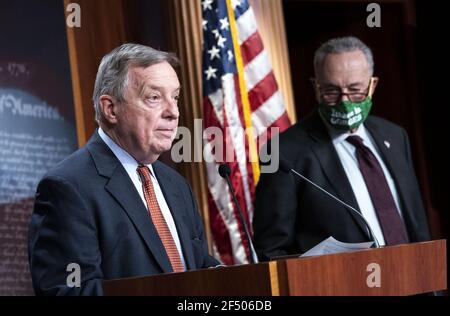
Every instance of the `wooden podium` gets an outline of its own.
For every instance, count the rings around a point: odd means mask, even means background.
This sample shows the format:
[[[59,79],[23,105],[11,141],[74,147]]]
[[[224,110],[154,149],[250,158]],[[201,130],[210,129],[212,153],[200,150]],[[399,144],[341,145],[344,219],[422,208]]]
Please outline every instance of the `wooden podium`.
[[[103,281],[105,295],[165,295],[188,296],[192,295],[207,296],[270,296],[289,295],[294,296],[309,295],[411,295],[447,289],[446,239],[427,242],[416,243],[314,257],[284,259],[256,264],[206,269],[181,273],[175,273],[133,278]]]

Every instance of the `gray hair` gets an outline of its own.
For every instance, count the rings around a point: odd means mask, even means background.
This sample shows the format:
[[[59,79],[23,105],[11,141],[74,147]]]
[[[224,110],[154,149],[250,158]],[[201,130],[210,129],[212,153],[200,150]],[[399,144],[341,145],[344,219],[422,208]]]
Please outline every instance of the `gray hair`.
[[[358,50],[362,51],[369,65],[372,77],[374,70],[374,64],[373,55],[371,49],[359,39],[355,37],[351,36],[335,38],[329,40],[321,45],[316,51],[314,57],[314,66],[316,77],[321,66],[327,54],[336,54],[349,52],[353,52]]]
[[[124,103],[125,99],[124,94],[129,82],[128,77],[129,69],[133,67],[141,67],[145,68],[157,64],[164,62],[168,62],[172,67],[176,67],[180,62],[174,54],[157,50],[147,46],[131,43],[127,43],[116,48],[103,57],[98,69],[94,88],[93,97],[95,112],[95,119],[98,123],[103,117],[100,105],[100,97],[103,95],[109,95],[113,97],[120,103]]]

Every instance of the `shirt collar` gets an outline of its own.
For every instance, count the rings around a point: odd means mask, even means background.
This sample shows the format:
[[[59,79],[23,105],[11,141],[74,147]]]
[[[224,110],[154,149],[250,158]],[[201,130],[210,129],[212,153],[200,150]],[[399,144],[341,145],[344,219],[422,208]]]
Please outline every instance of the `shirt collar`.
[[[139,163],[126,151],[116,143],[114,141],[108,134],[103,131],[101,127],[99,127],[98,130],[99,135],[101,138],[111,150],[120,162],[126,169],[130,168],[136,170],[139,165]],[[154,176],[154,172],[151,164],[146,165],[150,170],[150,172],[153,178]]]
[[[343,132],[325,124],[327,128],[329,134],[331,138],[334,145],[340,144],[341,143],[346,140],[347,137],[352,136],[358,136],[362,138],[363,140],[367,140],[368,139],[368,135],[367,130],[364,125],[365,124],[361,124],[356,131],[352,133],[353,132],[347,131],[348,132]]]

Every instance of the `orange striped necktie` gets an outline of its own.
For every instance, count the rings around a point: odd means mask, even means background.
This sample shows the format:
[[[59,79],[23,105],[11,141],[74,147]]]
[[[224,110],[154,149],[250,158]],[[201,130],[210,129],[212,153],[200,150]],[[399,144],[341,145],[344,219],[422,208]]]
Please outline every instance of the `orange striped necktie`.
[[[145,199],[151,219],[158,233],[169,259],[174,272],[179,272],[186,271],[182,263],[181,258],[169,228],[165,220],[158,203],[154,189],[149,168],[146,166],[139,165],[137,171],[141,179]]]

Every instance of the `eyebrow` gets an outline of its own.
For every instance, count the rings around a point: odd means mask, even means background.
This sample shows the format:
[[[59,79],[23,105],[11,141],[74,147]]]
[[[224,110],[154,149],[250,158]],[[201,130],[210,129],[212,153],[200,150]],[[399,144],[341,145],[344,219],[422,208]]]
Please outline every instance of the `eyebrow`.
[[[348,86],[348,88],[356,87],[360,87],[366,85],[364,84],[360,82],[361,83],[353,83]]]
[[[338,89],[342,89],[341,87],[330,83],[326,83],[322,86],[326,89],[331,89],[329,88]],[[364,84],[362,83],[353,83],[349,85],[348,84],[347,88],[356,88],[364,86]]]
[[[153,85],[148,85],[142,84],[138,91],[139,91],[139,96],[143,96],[150,90],[154,90],[159,91],[163,89],[164,89],[164,87]],[[178,88],[173,91],[174,92],[179,92],[181,89],[181,84]]]
[[[149,85],[144,87],[154,90],[161,90],[165,88],[166,87],[154,85]],[[174,90],[175,91],[180,90],[181,88],[181,84],[179,87]]]

